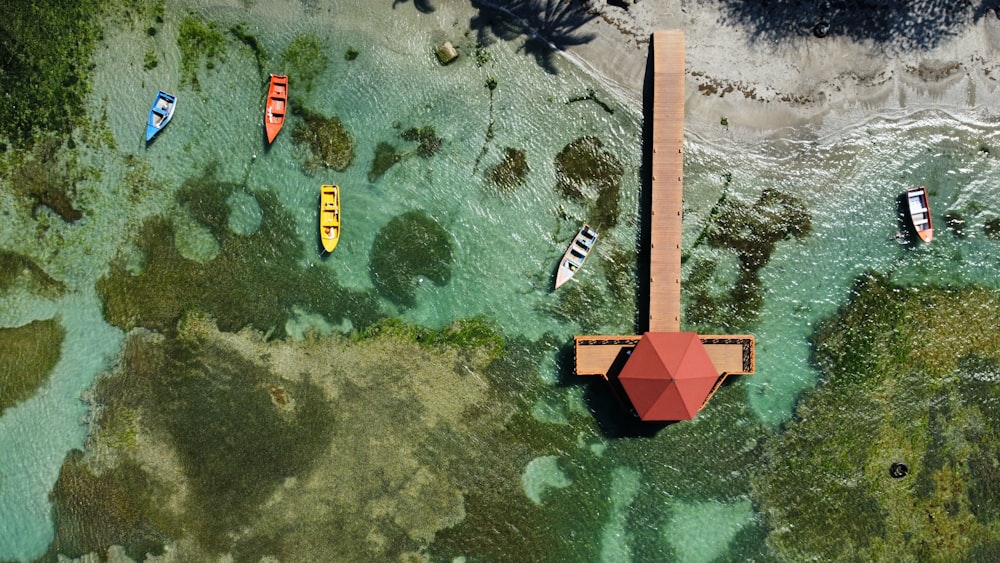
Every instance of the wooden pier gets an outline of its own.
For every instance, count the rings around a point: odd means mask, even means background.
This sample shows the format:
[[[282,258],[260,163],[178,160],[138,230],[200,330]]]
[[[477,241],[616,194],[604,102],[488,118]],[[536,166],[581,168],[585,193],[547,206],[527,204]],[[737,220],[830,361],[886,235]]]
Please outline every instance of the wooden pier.
[[[655,32],[653,36],[652,164],[652,193],[650,230],[649,299],[649,332],[680,332],[681,247],[682,237],[684,107],[685,97],[685,68],[684,35],[681,30]],[[575,337],[576,371],[577,375],[597,375],[607,378],[609,373],[620,369],[642,336],[579,336]],[[754,372],[754,340],[752,335],[698,335],[720,375],[716,388],[730,374],[749,374]]]
[[[654,91],[652,103],[652,190],[649,279],[649,332],[680,332],[680,292],[683,182],[683,149],[685,93],[685,63],[684,36],[682,31],[661,31],[653,34],[653,69]]]

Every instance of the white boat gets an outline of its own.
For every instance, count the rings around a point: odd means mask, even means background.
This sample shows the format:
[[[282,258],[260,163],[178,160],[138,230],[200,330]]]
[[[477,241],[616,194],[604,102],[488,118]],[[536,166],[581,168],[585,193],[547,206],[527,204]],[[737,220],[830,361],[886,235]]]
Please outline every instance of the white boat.
[[[599,233],[585,223],[569,245],[560,262],[555,283],[555,288],[558,288],[575,275],[582,266],[593,247]]]
[[[908,209],[912,224],[917,235],[925,242],[931,242],[933,235],[933,229],[926,188],[922,186],[915,188],[911,188],[907,190],[907,199]]]

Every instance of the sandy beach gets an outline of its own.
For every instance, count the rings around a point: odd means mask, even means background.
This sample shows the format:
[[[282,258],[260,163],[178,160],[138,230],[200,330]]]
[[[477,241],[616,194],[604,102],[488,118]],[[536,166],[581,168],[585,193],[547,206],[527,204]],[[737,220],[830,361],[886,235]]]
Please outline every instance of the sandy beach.
[[[727,0],[613,2],[593,0],[592,17],[571,33],[576,38],[553,42],[635,98],[641,99],[651,34],[658,29],[682,29],[686,36],[688,130],[696,134],[718,128],[724,116],[730,132],[750,136],[788,134],[788,127],[796,128],[796,137],[875,113],[910,112],[928,107],[956,113],[971,112],[986,118],[1000,97],[997,79],[1000,74],[995,54],[1000,44],[1000,18],[985,3],[954,8],[954,12],[935,13],[921,2],[908,8],[901,2],[883,2],[873,6],[838,7],[830,2],[790,7],[782,3],[769,7]],[[829,24],[826,37],[817,37],[816,25]]]

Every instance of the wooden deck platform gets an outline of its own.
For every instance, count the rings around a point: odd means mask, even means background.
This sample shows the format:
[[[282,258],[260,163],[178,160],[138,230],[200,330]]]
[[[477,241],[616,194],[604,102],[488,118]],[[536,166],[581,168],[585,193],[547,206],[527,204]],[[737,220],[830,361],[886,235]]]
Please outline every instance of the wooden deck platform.
[[[681,247],[682,223],[684,111],[685,107],[685,60],[684,35],[681,30],[655,32],[653,36],[653,71],[654,88],[652,108],[652,192],[649,278],[649,332],[680,332]]]
[[[622,335],[620,336],[576,336],[575,341],[576,371],[577,375],[593,375],[605,377],[614,369],[616,361],[625,361],[624,351],[633,349],[640,339],[640,335]],[[710,358],[720,373],[731,375],[755,373],[754,347],[754,337],[750,335],[698,335],[702,342]]]

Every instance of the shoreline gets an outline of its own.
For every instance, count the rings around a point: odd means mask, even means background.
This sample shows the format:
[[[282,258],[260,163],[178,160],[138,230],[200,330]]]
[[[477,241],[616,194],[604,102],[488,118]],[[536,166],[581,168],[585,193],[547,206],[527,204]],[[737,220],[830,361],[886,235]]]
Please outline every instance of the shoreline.
[[[1000,64],[994,54],[1000,50],[1000,18],[992,10],[966,24],[932,48],[905,50],[890,44],[880,46],[871,41],[860,42],[843,36],[818,38],[806,32],[778,43],[767,39],[755,40],[744,26],[723,21],[722,0],[707,2],[670,2],[666,5],[640,0],[626,9],[597,0],[591,12],[597,16],[580,26],[574,33],[591,40],[566,46],[563,52],[641,103],[651,34],[656,30],[678,28],[685,32],[687,73],[686,129],[698,137],[718,137],[721,125],[727,137],[742,139],[822,136],[822,130],[888,112],[936,109],[955,114],[975,114],[982,119],[997,115],[991,108],[1000,105]]]

